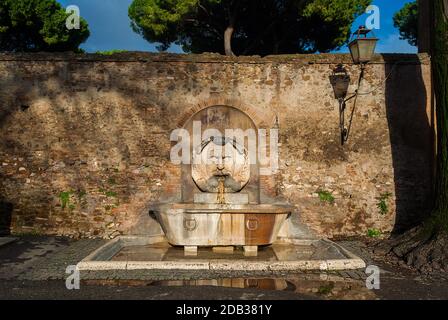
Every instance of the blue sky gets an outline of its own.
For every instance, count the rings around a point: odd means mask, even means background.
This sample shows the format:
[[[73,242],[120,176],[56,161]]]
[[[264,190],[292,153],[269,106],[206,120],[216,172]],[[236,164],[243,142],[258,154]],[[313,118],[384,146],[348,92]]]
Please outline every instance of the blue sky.
[[[76,5],[80,8],[81,14],[88,22],[91,33],[89,38],[81,47],[88,52],[103,51],[117,49],[133,51],[157,51],[154,45],[147,42],[139,35],[133,32],[130,26],[130,21],[128,15],[128,8],[133,0],[58,0],[64,7],[71,5]],[[397,29],[393,27],[392,15],[397,11],[406,3],[412,1],[406,0],[375,0],[371,3],[380,7],[381,19],[381,29],[375,31],[375,35],[380,38],[377,48],[377,52],[397,52],[414,53],[418,50],[407,43],[407,41],[399,39],[399,33]],[[363,25],[368,15],[366,14],[359,17],[355,22],[352,29],[356,30],[359,25]],[[181,52],[180,48],[176,46],[172,46],[168,51],[173,52]],[[338,52],[348,52],[347,48],[345,47]]]

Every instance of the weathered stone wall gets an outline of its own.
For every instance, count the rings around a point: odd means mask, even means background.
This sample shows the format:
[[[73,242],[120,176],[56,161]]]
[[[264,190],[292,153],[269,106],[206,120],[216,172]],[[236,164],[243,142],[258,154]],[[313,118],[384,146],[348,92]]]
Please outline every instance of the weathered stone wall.
[[[233,106],[246,112],[260,128],[270,128],[277,119],[280,127],[281,171],[274,179],[263,179],[265,189],[283,196],[295,205],[302,221],[319,234],[327,237],[357,235],[365,235],[368,229],[378,229],[384,232],[411,224],[423,216],[429,203],[432,168],[432,123],[430,97],[430,69],[428,56],[422,55],[392,55],[378,56],[366,68],[354,111],[349,140],[345,146],[340,146],[338,106],[328,77],[339,62],[343,63],[351,77],[350,93],[355,91],[360,68],[352,64],[348,55],[311,55],[228,58],[217,55],[169,55],[126,53],[109,56],[57,54],[0,55],[0,205],[2,224],[16,233],[32,232],[78,236],[113,236],[120,233],[145,233],[149,205],[164,194],[180,192],[180,168],[169,162],[170,133],[198,110],[213,105]],[[335,199],[333,203],[320,200],[318,191],[330,191]],[[355,99],[347,103],[346,118],[350,118]],[[386,206],[382,212],[378,206],[382,198]]]

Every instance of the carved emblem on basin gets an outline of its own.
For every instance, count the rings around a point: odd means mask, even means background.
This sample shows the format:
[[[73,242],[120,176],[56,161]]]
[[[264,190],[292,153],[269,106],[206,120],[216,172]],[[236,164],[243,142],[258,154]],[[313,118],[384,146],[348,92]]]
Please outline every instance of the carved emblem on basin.
[[[183,222],[184,228],[185,230],[190,231],[194,231],[197,227],[197,220],[194,218],[184,218]]]

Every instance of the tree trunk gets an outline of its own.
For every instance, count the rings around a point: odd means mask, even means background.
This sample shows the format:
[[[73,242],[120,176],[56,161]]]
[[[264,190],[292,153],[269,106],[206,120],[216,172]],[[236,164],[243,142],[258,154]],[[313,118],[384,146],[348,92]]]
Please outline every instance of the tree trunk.
[[[231,43],[232,36],[234,31],[234,27],[232,23],[231,25],[229,25],[225,31],[224,36],[224,42],[225,54],[228,56],[235,56],[232,50]]]
[[[434,84],[434,88],[436,100],[437,134],[437,158],[435,194],[435,206],[433,215],[435,226],[438,231],[448,231],[448,0],[433,0],[434,28],[432,34],[432,64]]]
[[[437,130],[437,150],[434,207],[430,218],[423,225],[411,230],[397,238],[378,245],[383,252],[388,253],[403,260],[409,265],[423,272],[443,271],[448,272],[448,0],[432,0],[431,7],[431,37],[432,68],[436,106]]]

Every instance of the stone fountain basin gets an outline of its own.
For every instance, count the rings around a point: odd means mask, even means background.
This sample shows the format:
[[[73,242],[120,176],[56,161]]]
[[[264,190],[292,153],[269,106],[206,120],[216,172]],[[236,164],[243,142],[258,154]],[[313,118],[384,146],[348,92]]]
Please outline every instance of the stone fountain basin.
[[[168,241],[171,245],[186,246],[255,246],[272,244],[276,240],[279,230],[294,208],[288,205],[276,204],[224,204],[202,203],[168,203],[155,205],[152,210],[160,223]]]

